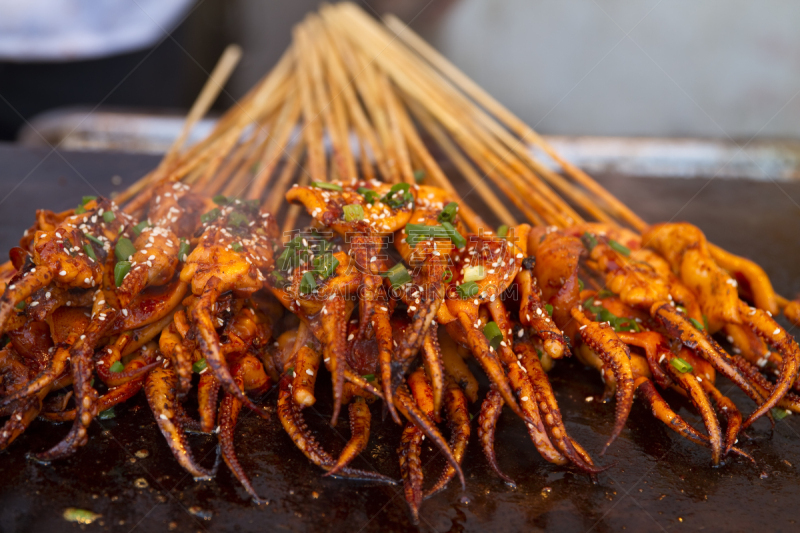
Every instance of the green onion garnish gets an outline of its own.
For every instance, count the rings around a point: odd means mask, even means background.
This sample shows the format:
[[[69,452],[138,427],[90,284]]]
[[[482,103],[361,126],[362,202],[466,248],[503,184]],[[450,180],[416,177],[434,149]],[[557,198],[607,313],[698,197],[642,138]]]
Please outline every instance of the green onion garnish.
[[[84,234],[85,237],[91,241],[101,246],[101,247],[104,246],[104,243],[96,237],[90,234]]]
[[[483,332],[489,344],[492,348],[496,350],[500,345],[504,338],[502,333],[498,325],[493,321],[491,321],[484,326]]]
[[[629,248],[610,238],[609,242],[609,246],[616,251],[624,256],[629,256],[631,252]]]
[[[388,193],[381,199],[383,203],[393,208],[399,208],[405,204],[413,201],[413,195],[409,192],[410,184],[406,183],[399,183],[392,186]]]
[[[113,407],[101,412],[97,415],[98,419],[103,420],[114,419],[116,415],[115,412],[114,407]]]
[[[207,362],[205,358],[203,358],[193,363],[192,367],[192,371],[195,373],[200,373],[208,367]]]
[[[470,281],[457,286],[457,290],[459,294],[460,298],[465,299],[473,297],[478,295],[480,289],[475,281]]]
[[[127,261],[130,257],[136,253],[136,249],[133,244],[129,239],[125,237],[121,237],[117,242],[115,249],[115,255],[119,261]]]
[[[675,369],[681,373],[691,372],[694,368],[688,362],[681,358],[677,357],[673,357],[670,361],[670,363]]]
[[[455,202],[449,202],[444,208],[438,215],[437,219],[440,223],[444,222],[448,222],[452,223],[457,215],[458,209],[458,204]]]
[[[375,381],[375,375],[373,374],[366,374],[361,377],[367,381]]]
[[[22,301],[17,304],[16,304],[15,308],[19,310],[24,310],[26,307],[26,302],[24,301]]]
[[[294,367],[290,367],[286,372],[287,374],[291,374],[293,377],[295,372]]]
[[[132,227],[134,232],[137,236],[141,234],[141,233],[145,228],[149,227],[149,224],[147,220],[145,220],[141,222]]]
[[[72,507],[65,509],[62,516],[67,522],[76,522],[80,524],[90,524],[102,516],[101,515],[84,509]]]
[[[105,211],[103,214],[103,218],[106,223],[110,223],[114,221],[116,218],[113,212],[111,211]]]
[[[178,257],[180,261],[186,261],[187,258],[190,251],[190,243],[186,239],[182,238],[180,240],[180,244],[179,248]]]
[[[336,269],[339,265],[339,261],[330,253],[326,253],[315,257],[313,261],[312,260],[313,271],[319,274],[322,279],[325,279],[333,275]]]
[[[79,206],[75,208],[74,213],[77,214],[82,214],[86,213],[86,210],[83,205],[79,205]]]
[[[585,288],[584,282],[580,279],[578,279],[579,289],[582,292]]]
[[[201,222],[205,224],[213,221],[217,219],[220,215],[220,211],[218,208],[214,208],[201,216]]]
[[[502,225],[498,227],[497,232],[497,236],[502,238],[506,237],[509,231],[509,226],[507,225]]]
[[[424,179],[426,175],[424,170],[418,169],[413,172],[415,183],[419,184],[423,183]]]
[[[701,331],[705,330],[704,324],[693,318],[689,317],[689,321],[693,324],[695,328]]]
[[[442,222],[442,226],[446,232],[448,236],[453,243],[455,247],[460,249],[466,247],[466,240],[455,228],[451,223],[447,222]]]
[[[84,206],[91,201],[96,200],[97,198],[97,196],[83,196],[82,198],[81,205]]]
[[[771,408],[771,413],[774,419],[778,421],[781,420],[787,416],[791,414],[791,411],[779,408],[773,408],[772,410]]]
[[[231,244],[231,247],[234,252],[238,252],[242,251],[243,247],[241,243],[237,242]]]
[[[225,196],[220,194],[213,196],[213,202],[218,205],[226,205],[229,203],[229,199]]]
[[[123,371],[124,370],[124,366],[122,362],[120,361],[116,361],[115,363],[111,365],[110,370],[111,372],[118,373]]]
[[[115,283],[118,288],[122,283],[126,275],[130,272],[131,268],[131,262],[127,261],[120,261],[115,265],[114,272]]]
[[[300,282],[300,294],[308,294],[315,290],[317,286],[314,276],[310,271],[304,273],[302,278]]]
[[[554,307],[550,304],[545,304],[545,309],[548,315],[552,317]]]
[[[463,282],[478,281],[483,280],[486,276],[485,269],[481,264],[476,266],[467,267],[464,272],[463,277]]]
[[[237,211],[232,211],[228,217],[228,225],[232,227],[238,227],[245,226],[249,224],[249,220],[246,215]]]
[[[583,232],[585,233],[580,237],[585,247],[591,252],[598,244],[596,238],[591,234],[587,232]]]
[[[373,204],[378,198],[378,194],[374,191],[370,189],[363,187],[359,187],[356,191],[364,197],[366,203]]]
[[[443,279],[444,283],[449,283],[451,282],[453,278],[453,274],[451,270],[447,269],[443,275]]]
[[[387,271],[381,274],[384,277],[388,278],[393,288],[403,285],[412,281],[412,278],[405,266],[401,263],[397,263]]]
[[[91,245],[87,243],[83,247],[85,252],[87,256],[96,261],[97,261],[97,258],[95,253]]]
[[[343,190],[341,186],[337,184],[324,182],[315,181],[310,183],[311,187],[314,187],[329,190],[341,192]]]
[[[344,214],[346,222],[351,222],[361,220],[364,218],[364,211],[363,207],[359,204],[350,204],[343,207]]]

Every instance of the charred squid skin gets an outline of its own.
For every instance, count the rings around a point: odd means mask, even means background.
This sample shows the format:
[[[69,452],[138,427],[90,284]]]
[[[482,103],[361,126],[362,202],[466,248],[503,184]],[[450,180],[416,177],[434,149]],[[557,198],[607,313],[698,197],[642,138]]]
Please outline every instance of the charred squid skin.
[[[515,481],[509,477],[500,470],[497,460],[494,448],[494,442],[497,422],[500,416],[504,402],[502,397],[499,392],[492,388],[488,392],[482,404],[478,418],[478,426],[477,433],[481,448],[489,464],[496,474],[508,484],[513,487],[517,487]]]
[[[220,351],[220,344],[212,316],[211,310],[220,294],[221,280],[215,276],[211,276],[207,282],[195,308],[191,314],[199,333],[199,345],[208,365],[224,390],[233,395],[246,406],[264,418],[268,415],[260,408],[238,388],[232,376]]]
[[[616,404],[615,423],[610,437],[601,452],[602,456],[624,428],[633,405],[634,387],[633,373],[631,368],[629,348],[618,338],[613,329],[608,324],[588,321],[579,308],[573,308],[572,313],[573,317],[583,324],[579,329],[581,338],[600,358],[606,366],[612,370],[616,384]]]
[[[322,447],[316,440],[309,430],[300,412],[296,410],[291,393],[291,378],[285,374],[279,382],[278,415],[284,429],[299,450],[314,464],[327,471],[335,465],[335,461]],[[348,467],[344,467],[333,477],[340,477],[373,481],[392,484],[397,484],[396,480],[375,472],[369,472]]]
[[[401,442],[397,451],[404,488],[404,494],[410,510],[414,524],[419,524],[419,510],[423,497],[422,489],[423,479],[421,460],[421,446],[424,434],[415,424],[408,421],[401,437]]]
[[[709,438],[705,435],[701,434],[690,425],[679,415],[672,410],[657,390],[654,383],[645,377],[638,377],[635,382],[635,386],[639,397],[643,399],[650,408],[654,417],[681,436],[694,443],[708,448],[712,448]],[[737,447],[733,446],[730,451],[749,460],[755,464],[755,460],[748,454]]]
[[[76,416],[70,431],[64,439],[47,451],[31,455],[34,460],[45,463],[71,455],[88,441],[88,428],[94,418],[99,413],[97,404],[98,394],[92,385],[93,361],[94,348],[110,326],[117,314],[116,310],[106,307],[101,315],[90,323],[85,332],[70,349],[70,364],[76,409]]]
[[[200,376],[198,387],[198,410],[200,418],[200,430],[205,433],[209,433],[213,432],[216,424],[217,403],[220,385],[214,374],[206,370]]]
[[[703,380],[700,384],[708,396],[712,398],[717,408],[717,412],[725,417],[726,426],[723,455],[727,455],[737,440],[739,432],[742,426],[742,415],[732,400],[725,396],[708,380]]]
[[[396,389],[395,398],[399,411],[424,432],[431,440],[442,452],[450,465],[455,469],[461,483],[462,489],[465,489],[465,479],[460,465],[453,455],[452,451],[441,433],[435,425],[430,419],[415,403],[406,385],[404,384]]]
[[[468,403],[466,396],[460,387],[452,380],[448,380],[447,386],[445,390],[444,403],[451,432],[450,446],[457,461],[461,463],[465,454],[471,433]],[[427,499],[445,489],[456,473],[455,469],[448,464],[435,485],[425,492],[423,499]]]
[[[209,471],[196,463],[177,415],[178,411],[177,388],[177,376],[172,369],[159,366],[151,371],[148,375],[145,382],[145,391],[148,402],[161,432],[165,438],[175,458],[184,469],[194,476],[195,480],[205,480],[213,478],[216,473],[216,466]]]
[[[351,436],[337,460],[336,463],[323,477],[334,475],[351,462],[362,452],[366,449],[368,443],[370,432],[371,413],[367,404],[362,397],[356,396],[349,406],[349,419]]]
[[[720,425],[713,408],[708,397],[705,393],[696,376],[690,373],[682,373],[666,360],[664,367],[674,382],[680,386],[687,394],[690,400],[701,416],[709,435],[709,442],[711,446],[713,465],[718,466],[721,460],[723,444]]]
[[[613,465],[600,468],[596,467],[577,452],[566,431],[552,388],[542,367],[535,351],[528,343],[518,343],[522,362],[533,385],[536,399],[539,405],[539,410],[552,442],[560,452],[570,460],[577,467],[588,474],[597,474],[609,468]]]
[[[680,339],[683,344],[696,351],[712,364],[715,369],[732,381],[759,406],[764,404],[765,398],[753,387],[752,383],[739,372],[733,364],[731,359],[713,339],[704,331],[699,331],[675,308],[667,302],[657,302],[650,308],[650,314],[660,322],[673,338]],[[760,413],[770,416],[768,410]],[[756,412],[762,411],[758,408]]]
[[[234,442],[234,432],[242,404],[232,395],[225,393],[219,407],[219,419],[220,423],[218,437],[221,456],[231,471],[256,504],[269,504],[268,500],[259,497],[239,461],[235,451]],[[239,387],[243,387],[242,371],[238,367],[234,372],[234,377]]]
[[[743,423],[742,428],[746,429],[756,420],[771,410],[786,394],[792,388],[800,369],[800,349],[794,339],[763,310],[749,307],[740,301],[740,314],[745,322],[754,330],[756,334],[780,353],[782,357],[782,362],[779,379],[770,392],[769,396]]]

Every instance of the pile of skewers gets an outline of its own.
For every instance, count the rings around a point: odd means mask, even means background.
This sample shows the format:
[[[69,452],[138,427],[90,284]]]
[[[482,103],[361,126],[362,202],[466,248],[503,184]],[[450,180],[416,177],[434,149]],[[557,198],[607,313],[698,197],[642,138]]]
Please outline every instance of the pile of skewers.
[[[771,316],[782,310],[792,323],[800,323],[800,304],[778,297],[760,267],[708,243],[700,230],[686,223],[648,225],[579,169],[566,162],[537,135],[393,17],[380,24],[352,4],[336,4],[310,16],[294,29],[293,43],[273,70],[221,119],[208,137],[184,151],[182,136],[157,169],[113,200],[91,197],[63,214],[41,210],[2,270],[0,380],[0,414],[8,417],[0,433],[0,449],[12,444],[36,418],[73,424],[61,443],[31,458],[47,463],[68,456],[86,443],[90,423],[143,389],[156,421],[179,463],[198,479],[216,475],[194,461],[185,432],[217,434],[221,457],[255,501],[261,501],[236,457],[233,432],[242,406],[265,416],[260,399],[273,385],[279,388],[277,411],[283,427],[299,449],[328,475],[394,483],[384,474],[351,468],[350,462],[368,447],[373,409],[382,409],[388,422],[404,426],[397,456],[407,501],[415,519],[423,498],[441,491],[456,475],[464,483],[461,462],[474,428],[489,464],[505,482],[514,483],[497,465],[493,441],[498,418],[505,405],[525,422],[534,445],[545,460],[595,475],[604,469],[567,432],[545,371],[571,355],[602,374],[606,396],[616,398],[615,423],[606,447],[623,431],[636,393],[658,419],[687,439],[709,449],[715,466],[729,456],[755,460],[736,445],[744,430],[759,418],[800,411],[797,343]],[[352,438],[336,458],[304,423],[303,410],[317,402],[316,382],[323,367],[332,378],[334,425],[346,405]],[[426,491],[420,456],[425,435],[448,460],[444,471]],[[684,421],[660,395],[668,388],[685,395],[703,418],[703,431]],[[720,373],[751,397],[756,407],[747,417],[714,384]],[[187,130],[207,108],[232,62],[225,60],[188,118]],[[478,400],[477,368],[491,381],[473,427],[467,405]],[[558,174],[532,154],[532,145],[547,154],[564,171]],[[732,347],[728,352],[713,338],[721,333]],[[487,224],[478,212],[489,212],[498,226]],[[440,164],[452,166],[456,187]],[[448,442],[440,426],[446,421],[451,436]]]

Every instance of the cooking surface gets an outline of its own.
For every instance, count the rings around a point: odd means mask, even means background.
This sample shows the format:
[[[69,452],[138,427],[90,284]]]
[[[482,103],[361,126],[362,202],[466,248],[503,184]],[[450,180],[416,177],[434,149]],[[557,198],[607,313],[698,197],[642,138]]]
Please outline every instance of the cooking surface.
[[[421,506],[421,531],[509,531],[547,529],[557,531],[759,530],[796,531],[800,520],[800,423],[788,416],[773,429],[763,420],[739,444],[759,461],[756,466],[738,460],[714,470],[708,451],[683,440],[653,419],[637,401],[625,430],[603,458],[598,455],[613,424],[614,405],[584,399],[602,395],[600,376],[573,363],[560,363],[550,375],[567,427],[601,465],[617,463],[593,484],[587,476],[544,462],[528,439],[522,423],[506,410],[500,421],[496,446],[501,468],[518,482],[516,490],[506,486],[490,472],[473,436],[464,464],[468,490],[463,493],[457,483]],[[47,449],[67,433],[67,426],[38,421],[0,457],[0,531],[108,530],[241,531],[415,531],[408,519],[401,486],[378,486],[323,478],[283,433],[275,412],[269,422],[244,413],[236,433],[237,452],[258,493],[271,501],[268,506],[256,507],[223,464],[214,482],[195,482],[178,466],[157,429],[142,394],[136,400],[117,408],[117,419],[93,423],[89,443],[71,458],[44,467],[25,459],[25,452]],[[730,180],[605,178],[599,181],[649,221],[684,220],[698,224],[715,244],[758,259],[782,294],[793,298],[800,290],[800,185]],[[33,219],[35,208],[62,210],[78,204],[82,196],[124,188],[156,165],[159,158],[143,155],[59,153],[0,145],[0,248],[6,253]],[[379,422],[380,412],[375,404],[369,452],[355,466],[375,469],[399,479],[395,453],[400,431],[392,424]],[[325,426],[330,412],[329,393],[305,414],[308,423],[331,452],[338,453],[349,434],[346,418],[334,429]],[[61,516],[66,507],[87,509],[103,516],[89,526],[67,523]],[[214,462],[215,438],[190,436],[195,454],[207,466]],[[429,446],[423,454],[427,486],[439,475],[444,463]],[[665,393],[667,400],[692,422],[698,421],[677,394]],[[746,414],[754,406],[737,389],[729,393]],[[732,384],[721,381],[718,386],[727,394]],[[120,175],[123,185],[113,186],[111,177]],[[275,391],[265,401],[274,407]]]

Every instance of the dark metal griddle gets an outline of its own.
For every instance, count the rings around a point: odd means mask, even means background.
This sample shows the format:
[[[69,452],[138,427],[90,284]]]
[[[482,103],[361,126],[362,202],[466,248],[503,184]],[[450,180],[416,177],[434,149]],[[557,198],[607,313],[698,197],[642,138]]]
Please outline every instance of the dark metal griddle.
[[[624,432],[603,458],[597,455],[611,429],[614,404],[586,403],[586,396],[599,397],[603,389],[598,376],[574,363],[559,364],[551,376],[568,429],[602,464],[617,463],[593,484],[586,476],[544,462],[527,439],[522,423],[507,413],[501,418],[497,446],[501,467],[517,481],[518,489],[508,488],[492,474],[473,440],[464,462],[468,491],[462,492],[456,483],[422,506],[421,531],[571,531],[750,530],[797,531],[800,518],[800,424],[789,416],[771,430],[767,422],[759,422],[739,444],[754,453],[758,466],[738,461],[713,469],[707,451],[683,441],[654,420],[637,402]],[[408,518],[400,487],[372,486],[363,483],[326,479],[296,450],[282,430],[276,416],[268,422],[244,415],[236,434],[237,449],[257,491],[272,502],[266,507],[255,507],[224,466],[213,482],[194,482],[176,463],[157,430],[142,396],[118,409],[118,418],[93,424],[89,444],[73,457],[46,467],[26,460],[24,453],[48,448],[66,433],[67,427],[38,421],[0,457],[0,532],[102,531],[363,531],[415,531]],[[615,194],[649,221],[685,220],[698,224],[711,240],[732,251],[759,258],[780,292],[792,297],[800,291],[800,184],[698,179],[637,179],[608,177],[600,180]],[[112,176],[121,176],[124,187],[158,164],[154,156],[59,152],[0,146],[0,249],[8,250],[32,220],[35,208],[64,209],[77,204],[82,195],[112,191]],[[376,421],[368,455],[357,464],[400,478],[394,451],[399,439],[399,429]],[[324,424],[331,410],[325,397],[305,416],[332,453],[340,450],[348,431],[345,419],[334,430]],[[103,516],[87,527],[66,522],[61,516],[66,507],[86,508]],[[214,441],[209,437],[192,436],[194,451],[208,466],[213,460]],[[438,476],[443,462],[430,447],[423,456],[428,482]],[[668,393],[666,398],[691,420],[696,420],[678,396]],[[735,390],[732,399],[746,411],[753,405]],[[145,459],[135,456],[140,449],[149,452]],[[721,381],[719,386],[726,391],[731,384]]]

